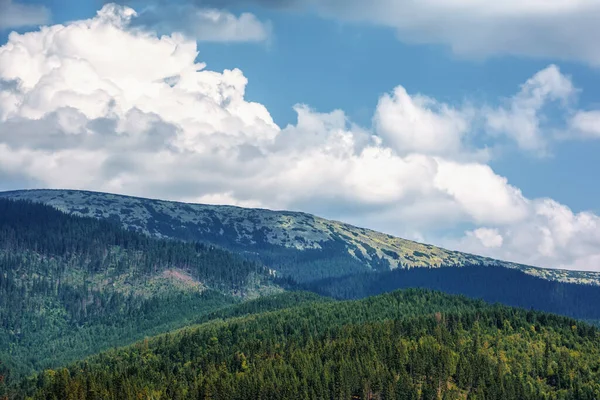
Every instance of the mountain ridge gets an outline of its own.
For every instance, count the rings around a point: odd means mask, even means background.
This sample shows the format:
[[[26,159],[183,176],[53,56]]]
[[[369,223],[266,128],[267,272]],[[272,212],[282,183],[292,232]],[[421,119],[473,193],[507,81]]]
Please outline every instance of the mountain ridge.
[[[600,286],[600,273],[594,272],[539,268],[446,249],[408,240],[338,221],[329,220],[304,212],[189,203],[98,192],[62,189],[30,189],[0,192],[0,197],[38,202],[50,205],[65,213],[111,220],[120,224],[125,228],[157,237],[206,242],[228,248],[258,259],[281,276],[289,276],[298,281],[314,280],[375,270],[386,271],[395,269],[458,267],[467,265],[498,266],[519,270],[527,274],[553,281]],[[292,266],[287,264],[292,257],[295,261]]]

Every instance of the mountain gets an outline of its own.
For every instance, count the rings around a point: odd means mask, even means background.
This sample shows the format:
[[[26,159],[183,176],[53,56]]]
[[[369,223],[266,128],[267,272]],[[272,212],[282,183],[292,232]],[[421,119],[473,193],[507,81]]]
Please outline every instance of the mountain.
[[[252,306],[257,312],[223,320],[216,320],[142,341],[132,346],[112,350],[57,370],[48,370],[23,382],[15,394],[16,398],[47,399],[217,399],[381,399],[406,399],[413,400],[456,399],[524,400],[555,399],[592,400],[600,397],[600,332],[595,328],[568,318],[485,303],[423,290],[408,290],[352,302],[321,301],[317,298],[277,310]]]
[[[543,270],[440,249],[304,214],[221,206],[193,205],[88,192],[46,191],[3,192],[0,196],[0,400],[9,389],[11,398],[43,399],[214,398],[369,398],[454,399],[509,398],[598,399],[598,331],[584,323],[567,318],[422,290],[390,293],[357,301],[341,301],[332,299],[356,299],[409,287],[431,288],[495,302],[564,314],[583,319],[600,320],[600,289],[594,274]],[[103,351],[166,332],[172,332],[119,350]]]
[[[170,238],[214,244],[242,254],[265,264],[281,277],[289,277],[296,282],[306,282],[335,277],[340,277],[370,271],[385,271],[423,267],[431,268],[469,266],[498,266],[517,270],[530,275],[553,281],[600,286],[600,273],[537,268],[444,249],[399,238],[393,236],[300,212],[276,211],[225,206],[190,204],[84,191],[64,190],[25,190],[0,193],[0,197],[40,202],[54,207],[68,214],[106,219],[121,224],[124,228],[159,238]]]
[[[160,239],[125,229],[108,221],[65,214],[47,205],[1,198],[0,203],[0,362],[16,376],[63,364],[116,345],[124,345],[147,336],[187,325],[208,313],[243,300],[281,291],[273,282],[269,270],[264,266],[212,245]]]
[[[441,291],[450,294],[459,294],[493,303],[498,302],[507,305],[556,313],[582,319],[595,324],[599,322],[600,287],[593,285],[585,285],[552,281],[525,274],[518,270],[496,266],[483,267],[476,265],[468,265],[460,268],[428,268],[400,269],[377,273],[363,273],[308,282],[299,286],[303,289],[339,299],[358,299],[388,292],[399,289],[414,288],[424,288]]]

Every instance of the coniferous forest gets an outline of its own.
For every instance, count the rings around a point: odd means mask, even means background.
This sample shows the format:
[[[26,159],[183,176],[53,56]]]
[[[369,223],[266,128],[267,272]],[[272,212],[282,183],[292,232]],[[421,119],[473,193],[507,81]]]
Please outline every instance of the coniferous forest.
[[[370,273],[299,284],[287,276],[276,276],[256,260],[207,244],[154,238],[124,229],[108,221],[66,215],[46,205],[0,199],[0,399],[315,399],[600,399],[600,331],[580,320],[532,310],[539,309],[595,320],[597,287],[559,283],[526,276],[519,271],[479,266]],[[389,292],[399,288],[422,287],[507,303],[525,308],[517,308],[424,289]]]
[[[452,294],[460,294],[494,303],[499,302],[507,305],[535,309],[574,317],[592,321],[600,321],[600,286],[584,285],[552,281],[547,280],[525,274],[520,271],[497,266],[466,265],[460,268],[416,268],[408,270],[400,269],[373,274],[363,273],[337,278],[329,278],[299,285],[303,289],[340,299],[357,299],[406,288],[426,288]]]
[[[116,345],[124,345],[148,335],[183,326],[204,313],[237,302],[268,279],[265,268],[213,246],[155,239],[119,228],[108,222],[66,215],[47,206],[25,202],[17,202],[0,199],[0,360],[11,372],[5,379],[68,362]]]
[[[597,329],[568,318],[485,303],[423,290],[408,290],[352,302],[312,302],[281,310],[210,322],[140,342],[136,345],[107,352],[61,369],[45,371],[23,383],[21,393],[32,399],[438,399],[594,399],[600,397],[600,334]]]

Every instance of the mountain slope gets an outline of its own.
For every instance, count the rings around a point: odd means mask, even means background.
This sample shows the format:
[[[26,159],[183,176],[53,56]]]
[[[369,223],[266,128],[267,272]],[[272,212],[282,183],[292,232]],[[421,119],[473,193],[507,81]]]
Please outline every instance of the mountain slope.
[[[450,294],[459,294],[493,303],[498,302],[507,305],[545,311],[582,319],[597,324],[600,320],[600,287],[593,285],[584,285],[546,280],[525,274],[517,270],[493,266],[483,268],[479,266],[466,266],[459,268],[438,268],[432,269],[418,268],[407,270],[398,269],[380,273],[363,273],[311,282],[301,285],[303,289],[340,299],[358,299],[405,288],[423,288],[441,291]]]
[[[180,203],[93,192],[66,190],[26,190],[0,193],[0,197],[28,200],[47,204],[67,213],[111,220],[120,223],[123,227],[157,237],[207,242],[225,247],[261,261],[277,272],[279,276],[291,276],[295,281],[303,282],[348,275],[372,270],[385,271],[402,268],[478,265],[507,267],[549,280],[582,284],[600,285],[600,273],[545,269],[526,266],[444,249],[399,238],[335,221],[328,220],[304,213],[235,207]]]
[[[152,238],[146,235],[129,231],[107,221],[67,215],[47,205],[0,199],[0,361],[15,374],[29,373],[34,370],[56,366],[116,345],[123,345],[152,334],[183,326],[207,313],[249,297],[281,290],[272,284],[268,270],[262,265],[246,260],[230,252],[208,245]]]
[[[504,307],[428,291],[410,290],[352,302],[314,302],[281,310],[221,321],[215,321],[153,338],[129,347],[110,351],[72,365],[67,369],[47,371],[21,385],[20,395],[29,394],[35,399],[214,399],[427,399],[536,399],[597,399],[600,395],[600,335],[597,329],[564,317]]]

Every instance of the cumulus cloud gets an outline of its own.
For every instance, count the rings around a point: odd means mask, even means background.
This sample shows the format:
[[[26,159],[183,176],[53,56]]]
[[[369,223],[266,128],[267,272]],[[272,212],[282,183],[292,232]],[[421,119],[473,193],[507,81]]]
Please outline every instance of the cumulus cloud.
[[[529,151],[544,153],[547,149],[548,138],[544,137],[544,120],[545,115],[542,111],[551,103],[558,102],[559,108],[567,109],[577,92],[569,77],[562,74],[557,66],[552,65],[537,73],[524,84],[518,94],[508,100],[506,105],[495,109],[487,108],[484,113],[488,130],[493,133],[506,135],[515,141],[520,148]]]
[[[41,25],[47,23],[50,19],[50,12],[46,7],[39,5],[32,5],[19,3],[12,0],[0,0],[0,30],[29,26]]]
[[[438,102],[434,99],[421,95],[410,96],[402,86],[398,86],[391,94],[384,94],[380,99],[374,119],[374,124],[379,135],[384,141],[385,145],[395,149],[398,154],[405,154],[413,152],[424,154],[442,155],[449,153],[457,154],[462,150],[464,137],[470,130],[472,114],[469,110],[459,110]]]
[[[498,229],[484,228],[479,228],[472,231],[468,231],[466,234],[467,237],[472,238],[478,241],[482,245],[487,248],[497,248],[502,246],[503,242],[503,236],[499,233]]]
[[[557,128],[563,123],[571,132],[579,132],[581,136],[594,137],[597,130],[597,111],[584,112],[575,110],[579,90],[574,85],[570,76],[564,75],[556,65],[551,65],[536,73],[520,86],[517,93],[494,106],[487,105],[476,107],[470,104],[464,104],[458,107],[443,103],[424,95],[407,93],[404,87],[398,86],[390,93],[385,94],[380,98],[373,121],[374,129],[385,145],[393,149],[399,154],[419,153],[486,162],[490,159],[493,149],[475,148],[469,144],[474,132],[480,131],[496,138],[504,138],[526,152],[537,155],[549,155],[554,140],[573,138]]]
[[[435,177],[434,183],[436,187],[455,200],[465,213],[469,215],[474,222],[483,224],[491,222],[499,224],[509,224],[521,220],[528,212],[528,200],[523,197],[520,190],[508,184],[506,178],[496,175],[490,167],[486,165],[472,163],[468,164],[460,164],[452,161],[438,160],[438,163],[441,167]]]
[[[133,24],[146,28],[169,33],[176,31],[180,32],[199,41],[224,42],[262,42],[268,40],[271,34],[271,28],[270,23],[261,21],[252,13],[243,13],[237,16],[227,11],[214,8],[202,8],[191,5],[176,5],[158,5],[145,8],[134,19]]]
[[[11,34],[8,43],[0,48],[0,174],[6,182],[27,182],[33,186],[89,189],[171,199],[306,210],[411,237],[444,228],[467,224],[475,227],[452,246],[537,265],[597,269],[600,244],[596,214],[574,213],[564,206],[546,199],[529,199],[477,157],[465,157],[480,150],[470,144],[468,135],[474,111],[470,107],[454,108],[422,95],[409,95],[401,86],[380,99],[371,129],[354,125],[342,110],[319,112],[306,105],[296,105],[297,122],[281,128],[274,123],[266,106],[245,99],[246,77],[237,69],[214,72],[197,62],[197,42],[184,34],[158,35],[131,25],[136,14],[132,9],[111,4],[104,7],[95,18],[47,27],[24,34]],[[542,73],[542,85],[528,84],[523,91],[533,98],[562,98],[566,87]],[[551,93],[538,88],[550,81]]]
[[[534,199],[531,205],[531,212],[523,219],[513,224],[494,228],[481,228],[467,232],[463,238],[457,241],[451,240],[445,244],[460,248],[466,251],[476,252],[503,259],[516,260],[526,264],[552,266],[558,268],[599,271],[600,254],[597,249],[600,242],[600,217],[590,212],[575,213],[566,206],[549,199]]]

